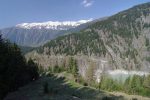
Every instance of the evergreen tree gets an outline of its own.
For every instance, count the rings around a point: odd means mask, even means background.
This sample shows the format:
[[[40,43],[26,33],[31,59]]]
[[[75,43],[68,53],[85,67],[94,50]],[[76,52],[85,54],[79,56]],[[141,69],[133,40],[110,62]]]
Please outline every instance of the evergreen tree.
[[[94,67],[93,66],[89,66],[86,72],[86,75],[87,79],[86,79],[88,83],[88,84],[92,85],[92,82],[94,82]]]
[[[28,60],[28,65],[30,69],[29,68],[31,78],[34,80],[38,79],[39,75],[38,72],[39,68],[38,70],[38,65],[35,63],[33,63],[35,62],[31,59]]]
[[[67,69],[68,72],[71,73],[76,77],[78,74],[78,68],[76,60],[72,57],[71,57],[69,61],[69,67]]]
[[[37,79],[38,78],[38,74],[37,72],[38,70],[35,64],[31,60],[27,63],[25,59],[22,55],[20,50],[16,44],[12,44],[9,42],[1,38],[1,35],[0,37],[0,99],[2,99],[9,91],[13,91],[26,84],[33,80],[33,78]]]
[[[73,64],[72,68],[73,66],[72,71],[73,74],[76,78],[78,75],[78,68],[76,60],[73,61]]]

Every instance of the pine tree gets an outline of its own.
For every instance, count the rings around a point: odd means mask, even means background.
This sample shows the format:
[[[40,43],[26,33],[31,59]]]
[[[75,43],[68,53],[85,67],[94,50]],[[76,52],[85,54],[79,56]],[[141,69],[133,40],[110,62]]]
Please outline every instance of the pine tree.
[[[79,76],[78,75],[78,68],[76,60],[73,61],[73,65],[72,72],[75,77]]]
[[[94,83],[94,74],[95,76],[94,71],[94,66],[90,65],[92,66],[88,66],[88,68],[86,72],[86,75],[87,79],[86,79],[88,83],[89,84],[91,85],[93,81]]]
[[[71,73],[76,77],[78,74],[78,68],[76,60],[72,57],[71,57],[69,61],[69,67],[67,69],[68,72]]]

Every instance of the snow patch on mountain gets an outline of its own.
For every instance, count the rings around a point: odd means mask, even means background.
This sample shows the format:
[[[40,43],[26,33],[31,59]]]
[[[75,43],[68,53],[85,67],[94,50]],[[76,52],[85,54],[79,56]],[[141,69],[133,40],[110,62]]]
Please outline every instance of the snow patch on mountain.
[[[36,28],[40,29],[45,28],[45,29],[60,30],[66,30],[70,28],[74,28],[82,24],[92,21],[92,19],[88,19],[90,20],[86,20],[72,21],[65,21],[61,22],[57,21],[51,21],[39,23],[24,23],[16,25],[16,27],[28,29]]]

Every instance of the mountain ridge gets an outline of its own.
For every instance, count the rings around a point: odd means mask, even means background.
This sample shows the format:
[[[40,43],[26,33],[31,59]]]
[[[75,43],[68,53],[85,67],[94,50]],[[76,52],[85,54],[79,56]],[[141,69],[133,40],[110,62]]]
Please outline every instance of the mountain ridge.
[[[76,22],[75,21],[65,22],[52,22],[42,23],[20,24],[13,27],[2,29],[2,34],[3,38],[9,39],[11,42],[15,42],[17,44],[21,46],[35,47],[40,46],[52,39],[56,38],[57,37],[65,34],[69,34],[71,32],[76,32],[83,29],[84,28],[88,26],[82,23],[87,23],[91,20],[81,20]],[[81,28],[80,26],[81,24]]]
[[[72,21],[61,21],[63,22],[57,21],[50,21],[39,23],[24,23],[16,25],[16,27],[28,29],[34,28],[38,28],[41,29],[42,28],[56,30],[65,30],[70,29],[66,27],[69,26],[72,28],[74,28],[82,24],[92,21],[92,19],[88,19],[90,20],[86,20]]]

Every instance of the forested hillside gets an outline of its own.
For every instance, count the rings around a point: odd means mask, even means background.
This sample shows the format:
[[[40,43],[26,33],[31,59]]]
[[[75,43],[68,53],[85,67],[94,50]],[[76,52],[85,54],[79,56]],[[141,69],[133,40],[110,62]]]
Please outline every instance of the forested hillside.
[[[108,68],[105,69],[118,69],[122,68],[128,70],[144,70],[148,71],[150,70],[149,65],[150,67],[149,57],[150,59],[150,33],[149,35],[150,29],[149,31],[150,23],[150,3],[146,3],[146,4],[139,5],[122,12],[119,13],[110,17],[105,20],[99,21],[98,22],[91,25],[86,29],[77,33],[73,33],[69,35],[59,37],[56,39],[52,40],[44,45],[35,50],[37,53],[35,54],[45,54],[51,56],[55,55],[55,56],[59,55],[66,56],[80,56],[76,58],[79,58],[82,56],[92,57],[95,59],[99,59],[100,61],[105,60],[107,63]],[[42,66],[46,66],[49,64],[45,61],[45,65]],[[39,63],[43,63],[42,61],[38,61]],[[31,55],[34,53],[30,53]]]
[[[78,67],[78,72],[81,77],[90,85],[95,85],[95,82],[102,84],[102,89],[110,90],[119,90],[133,94],[147,95],[148,97],[150,91],[146,88],[150,89],[145,84],[145,80],[149,80],[148,74],[150,74],[150,15],[150,3],[140,4],[129,9],[118,13],[104,20],[98,21],[87,28],[79,32],[70,34],[68,35],[59,37],[32,51],[26,54],[26,58],[32,57],[31,58],[45,69],[52,68],[56,66],[64,67],[66,68],[69,64],[69,59],[71,58],[75,59],[76,63]],[[125,81],[130,86],[124,85],[124,84]],[[134,85],[134,82],[136,82],[139,84]],[[103,80],[103,76],[106,78]],[[119,79],[119,82],[115,81]],[[111,86],[110,84],[115,84]],[[143,78],[144,80],[140,80]],[[123,84],[121,84],[122,80]]]

